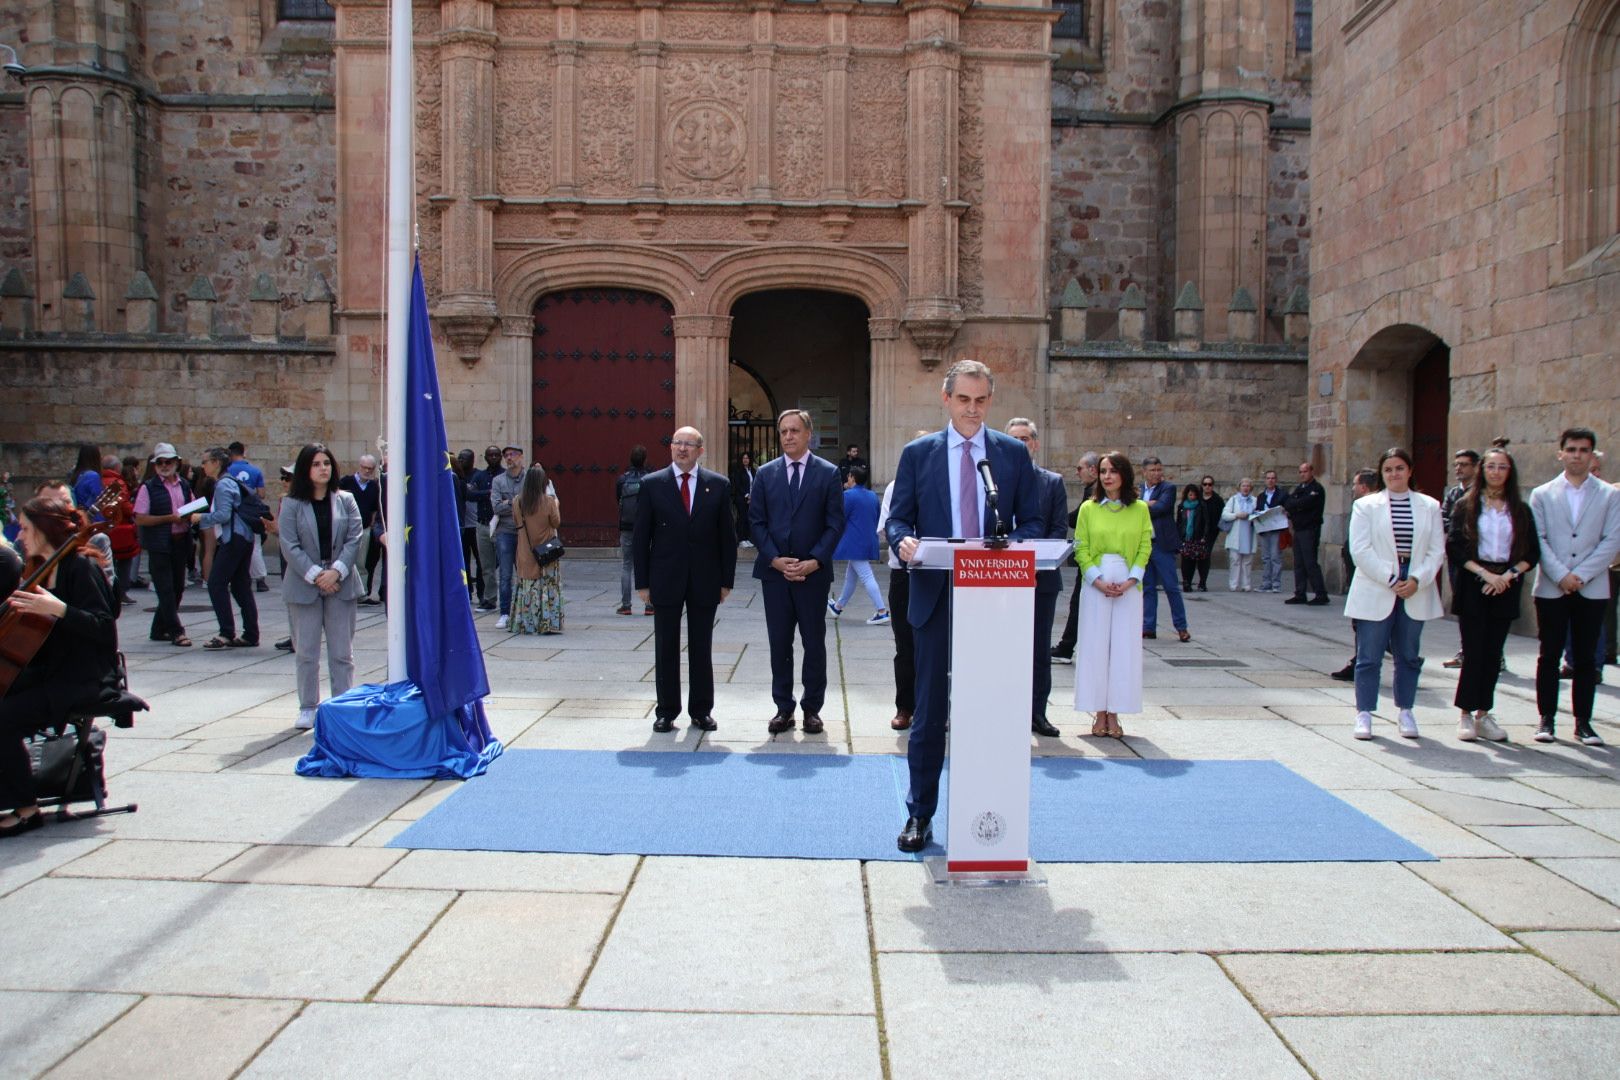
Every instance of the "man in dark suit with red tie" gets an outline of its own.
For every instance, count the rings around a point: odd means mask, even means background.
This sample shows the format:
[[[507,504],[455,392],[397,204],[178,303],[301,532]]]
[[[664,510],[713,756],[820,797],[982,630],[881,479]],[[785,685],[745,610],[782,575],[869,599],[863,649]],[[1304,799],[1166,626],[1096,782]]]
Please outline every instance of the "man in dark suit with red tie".
[[[751,492],[749,516],[752,539],[758,551],[753,576],[761,580],[772,669],[772,696],[777,710],[767,727],[772,734],[793,730],[795,704],[803,707],[805,733],[817,734],[825,730],[820,713],[826,695],[826,608],[833,576],[832,558],[844,525],[843,493],[836,466],[810,452],[811,415],[802,409],[788,409],[777,419],[782,455],[760,467]],[[802,698],[794,700],[793,641],[796,630],[804,652]]]
[[[901,560],[911,564],[921,538],[981,538],[989,532],[992,520],[978,463],[986,460],[999,493],[999,515],[1008,524],[1012,540],[1039,539],[1044,533],[1038,477],[1024,443],[985,425],[995,388],[991,370],[979,361],[961,360],[946,372],[941,398],[951,422],[943,431],[917,438],[902,450],[885,531],[889,544]],[[919,852],[927,846],[937,804],[950,710],[950,607],[948,570],[913,567],[907,617],[914,630],[916,681],[915,709],[908,747],[910,786],[907,798],[908,820],[897,842],[901,852]],[[954,673],[956,678],[996,678],[995,671]]]
[[[729,481],[724,475],[697,467],[703,452],[703,435],[691,426],[676,430],[671,443],[673,464],[642,479],[632,539],[633,581],[643,604],[651,604],[654,613],[656,704],[654,732],[669,732],[681,710],[680,630],[683,607],[688,621],[688,659],[690,686],[687,710],[693,728],[703,731],[717,730],[712,714],[714,695],[712,640],[716,607],[728,597],[734,583],[737,548]]]

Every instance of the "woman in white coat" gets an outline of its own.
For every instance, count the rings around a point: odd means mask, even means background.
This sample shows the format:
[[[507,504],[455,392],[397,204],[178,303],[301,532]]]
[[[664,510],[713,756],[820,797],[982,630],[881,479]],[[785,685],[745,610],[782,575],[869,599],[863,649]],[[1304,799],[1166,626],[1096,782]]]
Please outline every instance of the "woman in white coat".
[[[1222,523],[1227,535],[1224,544],[1229,560],[1229,591],[1252,591],[1251,574],[1254,553],[1256,549],[1256,529],[1251,519],[1256,505],[1252,479],[1246,477],[1241,480],[1238,492],[1228,499],[1222,511]]]
[[[326,642],[332,696],[338,696],[352,687],[354,671],[352,647],[360,587],[355,567],[363,530],[356,498],[333,483],[338,470],[332,454],[321,444],[308,444],[298,453],[288,494],[281,502],[280,541],[287,566],[282,585],[295,649],[299,705],[298,728],[313,728],[319,701],[319,659],[323,635]]]
[[[1419,652],[1423,622],[1443,616],[1443,610],[1434,582],[1444,563],[1445,538],[1438,501],[1411,488],[1412,456],[1399,446],[1385,451],[1378,464],[1385,490],[1361,497],[1353,505],[1349,530],[1349,545],[1356,570],[1343,614],[1353,620],[1356,638],[1354,738],[1372,739],[1372,713],[1377,704],[1380,670],[1386,648],[1395,654],[1394,695],[1400,736],[1415,739],[1419,735],[1413,709],[1422,661]]]

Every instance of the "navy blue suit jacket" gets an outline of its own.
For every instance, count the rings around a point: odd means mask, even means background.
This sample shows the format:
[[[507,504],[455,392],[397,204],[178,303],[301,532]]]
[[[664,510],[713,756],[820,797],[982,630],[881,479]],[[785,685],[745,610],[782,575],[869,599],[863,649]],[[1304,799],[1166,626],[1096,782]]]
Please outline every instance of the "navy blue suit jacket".
[[[1037,467],[1035,471],[1041,493],[1040,508],[1045,530],[1042,539],[1065,540],[1068,535],[1068,505],[1065,485],[1062,476],[1055,472]],[[1038,594],[1056,594],[1062,591],[1063,583],[1060,569],[1037,572],[1036,590]]]
[[[749,502],[750,536],[758,552],[753,575],[760,580],[783,577],[770,563],[779,556],[817,560],[819,568],[806,582],[831,583],[835,548],[844,529],[844,500],[836,466],[813,454],[807,456],[797,496],[790,493],[788,462],[782,455],[762,465],[754,479]]]
[[[1175,520],[1175,507],[1178,497],[1176,486],[1168,481],[1162,481],[1154,487],[1143,487],[1142,498],[1148,505],[1153,528],[1153,549],[1178,553],[1183,545]]]
[[[646,475],[642,483],[632,541],[632,561],[636,589],[649,588],[649,600],[655,605],[676,605],[684,602],[712,607],[719,603],[721,588],[733,588],[737,549],[729,480],[720,474],[700,468],[693,474],[697,486],[690,516],[686,511],[672,465]]]
[[[921,437],[906,446],[901,455],[885,531],[890,547],[898,554],[899,543],[907,537],[949,538],[952,527],[951,498],[946,433],[942,431]],[[1012,540],[1038,539],[1045,535],[1040,484],[1026,447],[1017,438],[986,428],[986,456],[999,492],[999,513],[1011,526]],[[948,585],[946,572],[920,572],[910,575],[909,624],[918,628],[927,622]],[[987,506],[981,509],[981,523],[992,521]]]

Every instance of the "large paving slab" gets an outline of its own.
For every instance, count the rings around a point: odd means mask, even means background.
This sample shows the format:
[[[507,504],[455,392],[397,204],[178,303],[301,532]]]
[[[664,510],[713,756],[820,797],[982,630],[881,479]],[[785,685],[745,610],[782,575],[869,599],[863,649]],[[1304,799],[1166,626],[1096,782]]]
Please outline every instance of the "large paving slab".
[[[1433,953],[1287,954],[1231,954],[1222,958],[1223,966],[1267,1015],[1492,1014],[1613,1014],[1616,1008],[1546,962],[1527,953]]]
[[[247,850],[243,844],[185,841],[114,840],[54,871],[55,876],[188,880],[195,880]]]
[[[1311,1017],[1278,1018],[1274,1024],[1320,1080],[1503,1080],[1596,1078],[1615,1075],[1614,1045],[1620,1037],[1620,1017],[1388,1016],[1327,1018]]]
[[[897,1080],[1000,1076],[1104,1079],[1149,1077],[1242,1077],[1248,1080],[1305,1080],[1307,1074],[1210,957],[1126,955],[1056,956],[886,954],[879,961],[891,1077]]]
[[[48,1073],[48,1080],[105,1080],[110,1077],[143,1077],[161,1074],[164,1080],[215,1080],[232,1076],[297,1012],[299,1002],[245,999],[154,996],[145,999]]]
[[[868,940],[859,866],[852,862],[681,857],[645,861],[579,1002],[587,1008],[702,1009],[754,1012],[872,1013],[874,1009]]]
[[[618,905],[618,897],[599,894],[470,892],[457,899],[373,996],[378,1001],[439,1004],[561,1007],[572,1001]],[[491,963],[472,960],[498,941],[499,961]]]
[[[251,848],[204,876],[206,880],[228,882],[346,886],[364,886],[372,882],[402,857],[403,852],[388,849],[274,845],[264,845]]]
[[[74,935],[36,935],[29,948],[10,951],[0,965],[0,984],[12,989],[113,991],[147,993],[359,999],[371,990],[448,904],[452,895],[441,892],[221,884],[190,882],[47,878],[0,900],[0,925],[21,926],[37,922],[41,912],[73,912],[78,922],[95,930]]]
[[[880,951],[969,952],[1071,952],[1356,949],[1511,948],[1513,942],[1396,864],[1047,864],[1048,887],[1007,891],[936,886],[924,866],[910,863],[872,863],[867,866],[876,944]]]
[[[375,882],[380,887],[474,890],[624,893],[639,858],[631,855],[595,855],[554,853],[414,850]]]
[[[0,895],[12,892],[58,868],[93,852],[108,842],[106,836],[82,835],[83,825],[69,826],[82,832],[69,838],[67,830],[48,823],[44,828],[6,840],[0,846]]]
[[[1555,964],[1612,999],[1620,999],[1620,933],[1591,931],[1546,931],[1521,933],[1518,938],[1522,944],[1541,953]]]
[[[0,991],[0,1080],[24,1080],[38,1075],[139,1001],[137,996],[93,993],[51,993]]]
[[[1541,865],[1603,898],[1613,904],[1620,905],[1620,860],[1605,858],[1555,858],[1541,860]]]
[[[288,1026],[241,1075],[252,1080],[309,1080],[369,1080],[376,1077],[461,1077],[510,1076],[605,1080],[662,1080],[691,1077],[706,1080],[755,1080],[763,1074],[777,1080],[836,1080],[881,1076],[876,1020],[870,1017],[598,1012],[579,1010],[481,1009],[438,1006],[313,1004]]]
[[[1550,812],[1512,802],[1467,795],[1424,787],[1403,789],[1399,792],[1401,796],[1455,823],[1468,826],[1481,825],[1510,826],[1555,825],[1562,823],[1564,819]]]
[[[1536,864],[1516,859],[1489,859],[1481,860],[1450,860],[1427,864],[1413,864],[1412,870],[1498,927],[1528,929],[1620,929],[1620,908],[1608,903]]]
[[[1368,790],[1349,790],[1334,792],[1338,797],[1438,858],[1508,856],[1507,851],[1473,832],[1459,826],[1407,799],[1408,791]]]

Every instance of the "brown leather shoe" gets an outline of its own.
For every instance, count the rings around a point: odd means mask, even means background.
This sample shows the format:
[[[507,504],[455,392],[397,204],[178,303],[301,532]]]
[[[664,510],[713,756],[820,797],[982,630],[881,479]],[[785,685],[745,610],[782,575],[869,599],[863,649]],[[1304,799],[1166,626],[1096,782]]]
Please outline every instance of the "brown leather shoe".
[[[898,731],[903,731],[909,729],[912,724],[912,713],[902,710],[898,710],[891,721],[891,729]]]
[[[818,713],[807,713],[804,718],[803,723],[803,730],[805,734],[812,735],[824,733],[824,724]]]
[[[768,731],[773,734],[781,733],[792,730],[795,725],[795,719],[791,713],[778,713],[768,723]]]

